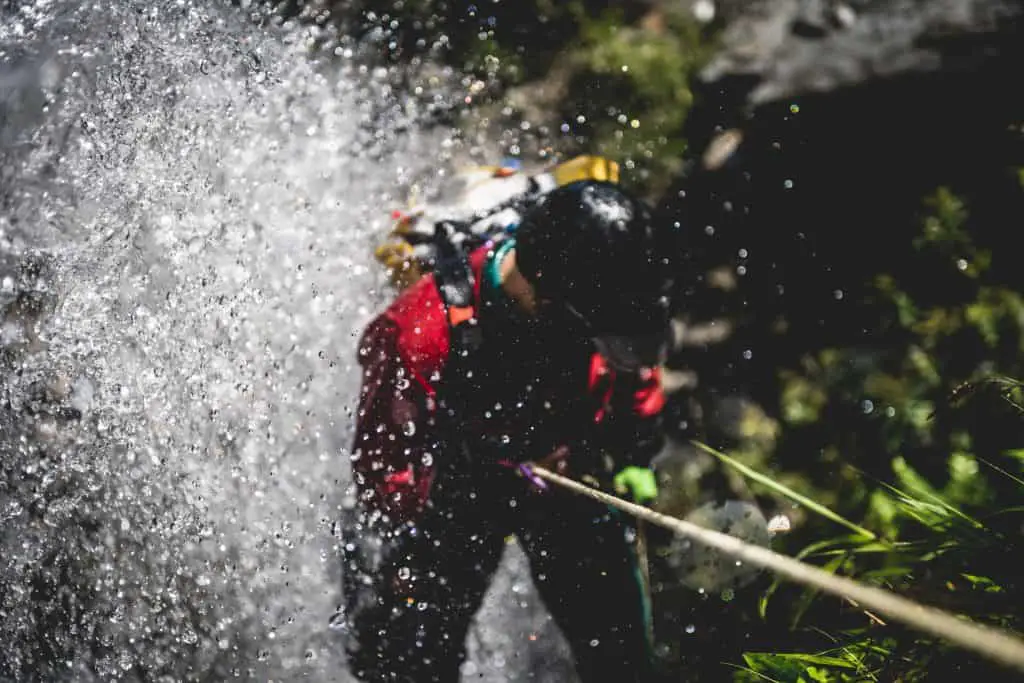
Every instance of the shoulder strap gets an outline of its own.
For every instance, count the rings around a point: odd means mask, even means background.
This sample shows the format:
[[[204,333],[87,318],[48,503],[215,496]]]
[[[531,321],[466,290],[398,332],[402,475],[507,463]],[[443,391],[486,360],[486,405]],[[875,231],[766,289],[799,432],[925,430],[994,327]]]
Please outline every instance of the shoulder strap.
[[[475,300],[475,277],[467,256],[463,254],[451,254],[438,261],[434,274],[435,282],[444,305],[450,333],[450,358],[463,359],[473,353],[480,347],[482,340],[482,333],[478,325],[477,304]]]

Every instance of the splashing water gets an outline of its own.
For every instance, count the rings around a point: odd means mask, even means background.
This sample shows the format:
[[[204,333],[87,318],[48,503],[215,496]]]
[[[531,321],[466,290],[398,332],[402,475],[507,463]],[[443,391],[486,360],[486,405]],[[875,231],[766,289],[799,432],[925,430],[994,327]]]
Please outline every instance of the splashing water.
[[[373,239],[407,178],[438,163],[446,133],[418,131],[383,83],[359,76],[360,68],[312,61],[302,32],[259,28],[236,9],[178,1],[81,3],[39,0],[0,5],[0,562],[0,675],[20,680],[345,680],[343,656],[327,625],[341,586],[329,528],[349,478],[345,461],[359,371],[354,366],[355,335],[384,300],[383,275],[370,266]],[[553,627],[531,607],[516,625],[483,628],[472,646],[474,675],[512,680],[518,634],[543,632],[554,643]],[[499,666],[481,659],[488,643],[505,650]],[[503,613],[491,595],[485,613]]]

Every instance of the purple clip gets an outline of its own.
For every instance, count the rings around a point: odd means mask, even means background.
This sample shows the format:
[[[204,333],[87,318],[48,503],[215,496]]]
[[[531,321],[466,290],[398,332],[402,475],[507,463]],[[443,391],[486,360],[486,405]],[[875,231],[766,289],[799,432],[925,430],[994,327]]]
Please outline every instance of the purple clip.
[[[520,473],[528,479],[538,488],[545,491],[548,487],[545,481],[537,476],[532,470],[529,465],[525,463],[521,463],[518,467]]]

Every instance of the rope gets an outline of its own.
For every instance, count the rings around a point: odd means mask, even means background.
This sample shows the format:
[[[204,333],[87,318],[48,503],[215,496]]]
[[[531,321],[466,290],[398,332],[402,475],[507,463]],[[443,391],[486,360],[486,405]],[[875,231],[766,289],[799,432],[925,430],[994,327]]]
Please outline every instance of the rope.
[[[735,537],[708,529],[686,521],[657,512],[606,493],[535,465],[531,470],[544,480],[626,512],[641,520],[657,525],[719,550],[753,566],[772,571],[785,578],[857,603],[863,608],[885,614],[909,627],[932,635],[1018,670],[1024,671],[1024,640],[1009,632],[960,618],[938,609],[920,604],[883,589],[866,585],[851,579],[835,575],[765,548],[747,543]]]

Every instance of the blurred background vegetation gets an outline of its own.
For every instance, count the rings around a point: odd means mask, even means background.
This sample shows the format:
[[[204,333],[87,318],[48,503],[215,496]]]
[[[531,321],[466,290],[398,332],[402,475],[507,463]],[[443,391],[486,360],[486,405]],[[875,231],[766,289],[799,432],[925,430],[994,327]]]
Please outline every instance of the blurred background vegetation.
[[[879,77],[877,71],[833,87],[790,88],[788,96],[753,104],[748,75],[700,81],[700,69],[731,47],[721,38],[742,12],[726,3],[683,2],[571,0],[357,0],[348,2],[285,5],[280,11],[363,39],[370,60],[402,66],[404,96],[430,98],[440,76],[455,74],[456,92],[441,115],[461,126],[467,147],[484,138],[529,162],[543,162],[580,152],[597,152],[621,161],[628,185],[642,192],[679,228],[684,277],[679,292],[675,353],[669,363],[670,433],[676,446],[661,462],[664,510],[681,515],[708,501],[738,498],[756,502],[768,516],[783,514],[793,527],[773,540],[775,549],[985,622],[1020,630],[1024,518],[1024,284],[1014,245],[1024,217],[1023,109],[1002,63],[940,64]],[[1006,680],[1008,673],[850,605],[762,577],[747,587],[712,594],[680,589],[669,566],[654,562],[659,653],[672,680],[915,681],[948,674]],[[698,439],[872,533],[855,533],[689,443]],[[808,51],[832,29],[793,20],[786,39]],[[974,33],[966,47],[953,26],[950,54],[1001,45]],[[1006,30],[1019,39],[1019,20]]]

